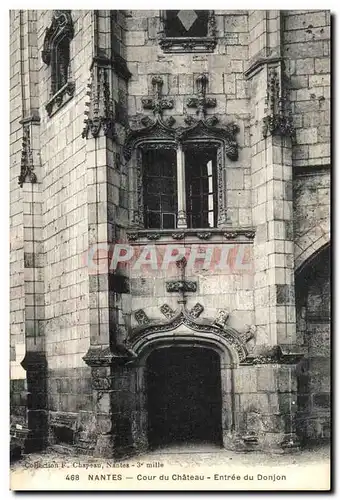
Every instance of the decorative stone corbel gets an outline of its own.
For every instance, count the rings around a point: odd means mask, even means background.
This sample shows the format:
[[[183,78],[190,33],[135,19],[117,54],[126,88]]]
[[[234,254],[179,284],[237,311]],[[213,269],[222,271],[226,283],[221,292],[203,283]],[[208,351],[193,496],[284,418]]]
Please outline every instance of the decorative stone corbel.
[[[286,96],[285,90],[283,87],[283,78],[281,65],[269,68],[268,87],[267,85],[266,115],[263,120],[263,136],[274,135],[288,136],[293,138],[295,134],[291,112],[288,109],[289,102]]]
[[[37,178],[34,169],[33,156],[31,147],[30,124],[23,124],[23,136],[22,140],[21,163],[20,174],[18,178],[19,187],[23,187],[24,182],[28,181],[32,183],[32,184],[37,182]]]
[[[82,133],[82,137],[87,139],[91,136],[97,138],[102,130],[105,137],[115,140],[115,129],[114,106],[111,91],[110,73],[111,71],[111,62],[104,59],[95,59],[92,65],[90,81],[88,85],[88,90],[87,94],[90,99],[86,104],[86,109],[85,113],[86,117],[84,121],[85,125]]]

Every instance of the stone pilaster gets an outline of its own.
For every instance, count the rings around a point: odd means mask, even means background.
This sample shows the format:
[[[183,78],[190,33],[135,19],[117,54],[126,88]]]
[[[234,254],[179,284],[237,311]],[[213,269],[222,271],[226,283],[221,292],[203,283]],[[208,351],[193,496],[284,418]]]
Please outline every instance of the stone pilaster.
[[[277,11],[253,11],[249,16],[250,38],[250,63],[246,72],[251,88],[251,117],[252,156],[251,160],[253,199],[253,221],[256,231],[254,243],[255,299],[255,319],[258,330],[257,339],[257,348],[260,354],[261,363],[266,364],[266,351],[275,346],[284,352],[296,352],[295,296],[294,281],[292,179],[292,141],[293,133],[289,111],[289,104],[286,99],[283,77],[283,61],[281,57],[281,14]],[[266,380],[286,380],[285,384],[277,382],[273,390],[271,401],[268,413],[282,415],[281,423],[272,439],[273,443],[290,441],[289,435],[294,435],[294,420],[291,416],[296,406],[297,393],[294,363],[289,361],[284,367],[279,365],[284,361],[278,359],[273,365],[269,362],[265,368]]]
[[[21,121],[23,137],[21,160],[21,168],[18,181],[22,189],[24,249],[25,339],[26,353],[21,365],[26,370],[27,384],[27,419],[29,431],[26,443],[26,450],[31,451],[43,448],[46,443],[47,432],[46,391],[46,366],[44,327],[44,302],[43,293],[44,289],[43,262],[43,230],[41,188],[40,143],[39,137],[40,121],[38,113],[38,103],[36,91],[37,85],[37,50],[36,27],[36,11],[21,11],[21,24],[22,38],[21,42],[22,78],[21,82],[22,94],[22,111],[23,115]]]
[[[93,41],[93,58],[90,70],[91,75],[89,84],[88,99],[83,137],[86,141],[88,206],[89,279],[90,309],[90,348],[84,359],[87,364],[92,367],[92,381],[95,409],[97,435],[95,447],[95,454],[111,456],[116,446],[115,429],[119,429],[119,411],[113,408],[113,391],[111,386],[115,371],[112,360],[124,353],[124,347],[119,353],[120,333],[125,331],[121,313],[121,283],[110,268],[110,249],[120,236],[120,227],[127,223],[127,207],[123,202],[120,208],[121,153],[126,111],[126,81],[128,74],[124,59],[118,54],[112,41],[121,30],[117,24],[123,21],[110,11],[93,11],[93,24],[94,28]],[[117,418],[113,421],[114,413]]]

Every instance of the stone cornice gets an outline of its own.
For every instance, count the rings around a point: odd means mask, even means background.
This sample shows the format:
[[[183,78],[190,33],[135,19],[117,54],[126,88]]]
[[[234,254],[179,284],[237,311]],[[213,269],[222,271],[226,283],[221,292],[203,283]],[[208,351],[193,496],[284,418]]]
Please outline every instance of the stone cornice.
[[[22,118],[18,123],[24,125],[32,123],[33,124],[40,124],[41,119],[40,118],[39,114],[32,114],[32,115]]]
[[[328,165],[305,166],[297,166],[293,167],[292,171],[293,173],[293,177],[297,178],[300,177],[307,177],[315,175],[319,175],[321,173],[331,173],[332,169],[331,164],[326,164]]]
[[[122,345],[119,350],[106,345],[102,346],[90,346],[86,354],[83,358],[86,364],[91,367],[110,367],[114,363],[125,362],[134,357],[129,349]]]
[[[129,70],[128,70],[126,61],[118,54],[114,53],[113,58],[109,58],[103,55],[94,56],[90,68],[90,72],[95,65],[102,67],[109,67],[113,69],[117,75],[121,77],[125,80],[128,80],[132,76]]]
[[[267,57],[257,57],[253,60],[250,63],[248,67],[244,72],[244,76],[247,80],[248,79],[252,78],[257,72],[261,70],[263,66],[271,64],[276,64],[282,61],[282,57],[274,56],[269,56]]]

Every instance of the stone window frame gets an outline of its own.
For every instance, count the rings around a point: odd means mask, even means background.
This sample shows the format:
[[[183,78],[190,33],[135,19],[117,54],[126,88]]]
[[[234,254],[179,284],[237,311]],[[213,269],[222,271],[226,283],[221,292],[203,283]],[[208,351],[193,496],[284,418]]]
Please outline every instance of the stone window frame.
[[[214,10],[209,10],[207,32],[207,36],[201,37],[170,37],[166,36],[165,24],[166,22],[166,10],[160,10],[160,19],[159,42],[160,46],[165,53],[191,53],[214,52],[217,43],[216,34],[216,22]]]
[[[74,27],[71,12],[71,10],[53,10],[51,25],[46,29],[42,54],[42,59],[45,64],[50,67],[51,80],[50,97],[45,106],[48,116],[51,117],[74,96],[75,90],[75,84],[71,78],[71,67],[70,44],[74,36]],[[58,88],[58,72],[60,72],[59,61],[61,43],[68,42],[68,53],[69,62],[67,68],[67,72],[66,83]]]
[[[189,145],[194,145],[198,148],[207,146],[216,148],[217,204],[217,228],[225,227],[226,223],[226,176],[225,145],[223,140],[216,138],[191,137],[182,141],[177,141],[174,139],[145,139],[136,143],[131,156],[130,173],[130,191],[135,194],[131,197],[130,212],[130,226],[142,229],[146,229],[150,232],[161,232],[165,230],[158,228],[146,228],[144,220],[143,176],[142,153],[143,149],[172,149],[176,151],[177,155],[177,216],[176,227],[172,230],[181,229],[190,229],[187,224],[186,201],[185,166],[185,148]],[[197,231],[201,229],[206,230],[215,228],[203,227],[205,228],[195,228]]]

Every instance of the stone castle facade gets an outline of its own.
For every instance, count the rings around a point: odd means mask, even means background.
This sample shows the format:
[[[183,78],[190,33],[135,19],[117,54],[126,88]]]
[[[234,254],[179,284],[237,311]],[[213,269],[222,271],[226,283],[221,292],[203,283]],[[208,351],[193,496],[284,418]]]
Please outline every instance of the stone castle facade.
[[[327,439],[330,433],[330,18],[329,11],[106,11],[15,10],[10,12],[10,307],[11,422],[24,426],[26,450],[37,450],[54,443],[65,443],[98,456],[131,453],[178,439],[206,439],[232,449],[289,449],[314,440]],[[145,250],[163,257],[171,247],[184,248],[187,256],[166,267],[148,265]],[[116,248],[129,248],[146,258],[143,266],[110,266]],[[205,260],[210,248],[227,258],[228,266],[217,265],[218,257]],[[187,250],[200,258],[201,265],[189,266]],[[88,260],[92,249],[96,249],[98,260]]]

